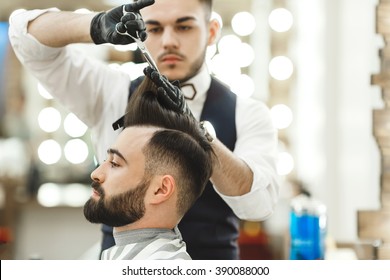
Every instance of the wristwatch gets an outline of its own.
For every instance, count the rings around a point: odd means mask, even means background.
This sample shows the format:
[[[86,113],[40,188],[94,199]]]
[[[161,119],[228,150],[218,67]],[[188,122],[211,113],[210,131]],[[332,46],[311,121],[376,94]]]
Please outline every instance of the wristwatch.
[[[216,133],[214,128],[212,124],[208,121],[201,121],[200,123],[200,127],[203,131],[206,138],[210,143],[212,143],[216,137]]]

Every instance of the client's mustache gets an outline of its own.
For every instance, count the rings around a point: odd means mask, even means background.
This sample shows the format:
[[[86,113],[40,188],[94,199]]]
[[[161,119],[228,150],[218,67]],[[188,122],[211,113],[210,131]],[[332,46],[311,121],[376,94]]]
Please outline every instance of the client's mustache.
[[[104,196],[104,190],[98,182],[94,181],[91,184],[91,186],[101,197]]]

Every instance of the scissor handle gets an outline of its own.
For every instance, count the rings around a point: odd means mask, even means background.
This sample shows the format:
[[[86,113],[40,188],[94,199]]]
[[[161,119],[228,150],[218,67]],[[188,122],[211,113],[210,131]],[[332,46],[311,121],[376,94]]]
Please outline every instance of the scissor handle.
[[[128,32],[124,26],[125,25],[121,22],[120,22],[116,24],[115,29],[118,34],[122,35],[126,35],[130,37],[134,40],[136,40],[134,41],[138,40],[142,41],[138,38],[136,38],[130,34]],[[137,30],[137,34],[138,36],[138,32]]]
[[[125,35],[128,36],[134,40],[148,63],[148,64],[158,72],[159,72],[157,66],[146,47],[144,42],[139,38],[139,34],[137,30],[136,33],[137,37],[131,35],[127,30],[122,22],[120,22],[116,24],[115,28],[117,33],[121,35]],[[133,13],[131,12],[127,12],[125,9],[125,5],[123,5],[123,16],[127,13]]]
[[[138,31],[136,31],[137,37],[138,38],[136,38],[130,34],[129,34],[127,30],[122,22],[120,22],[116,24],[115,28],[118,34],[122,35],[126,35],[130,37],[134,40],[137,41],[137,40],[141,41],[141,39],[139,37]],[[124,15],[128,13],[133,13],[134,15],[134,12],[127,12],[125,8],[125,5],[123,5],[122,10],[122,14]]]

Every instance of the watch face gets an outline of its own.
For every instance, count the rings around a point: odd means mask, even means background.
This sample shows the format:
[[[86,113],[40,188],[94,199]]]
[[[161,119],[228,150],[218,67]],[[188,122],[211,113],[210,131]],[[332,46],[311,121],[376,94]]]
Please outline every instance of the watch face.
[[[199,123],[201,127],[204,131],[206,137],[209,142],[213,142],[216,137],[216,133],[214,128],[212,124],[208,121],[203,121]]]

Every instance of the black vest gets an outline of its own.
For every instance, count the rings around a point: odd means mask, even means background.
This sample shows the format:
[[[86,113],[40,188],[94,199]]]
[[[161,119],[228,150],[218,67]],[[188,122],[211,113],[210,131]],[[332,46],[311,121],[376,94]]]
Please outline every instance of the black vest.
[[[221,198],[215,191],[209,181],[204,192],[194,205],[184,217],[178,226],[187,245],[187,250],[191,257],[196,260],[227,259],[239,259],[239,253],[237,241],[239,233],[239,221],[231,209]],[[210,121],[213,125],[216,131],[217,138],[232,151],[235,147],[236,137],[235,112],[236,106],[236,95],[226,87],[213,78],[210,86],[200,119]]]
[[[179,224],[179,229],[187,246],[187,250],[193,260],[206,260],[239,259],[239,250],[237,241],[239,233],[239,221],[231,209],[221,198],[215,191],[209,181],[204,192],[194,205],[187,213]],[[213,125],[216,131],[217,138],[227,147],[231,150],[235,148],[236,136],[235,114],[236,104],[236,95],[216,79],[212,78],[212,82],[208,91],[207,96],[200,119],[210,121]],[[130,95],[138,85],[142,77],[131,82]],[[111,247],[114,243],[107,240],[108,236],[105,236],[103,242],[103,249]],[[110,231],[109,227],[104,226],[102,231],[106,234]]]

